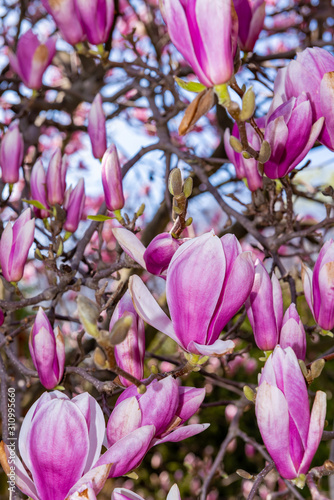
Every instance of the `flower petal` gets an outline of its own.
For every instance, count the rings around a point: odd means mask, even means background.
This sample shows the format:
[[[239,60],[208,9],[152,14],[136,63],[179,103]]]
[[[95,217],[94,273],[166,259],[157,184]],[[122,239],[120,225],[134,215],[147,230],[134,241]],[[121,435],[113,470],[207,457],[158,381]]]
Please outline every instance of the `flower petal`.
[[[143,256],[146,249],[144,245],[140,241],[132,232],[124,228],[113,228],[112,231],[116,239],[123,250],[126,253],[134,260],[140,264],[146,270],[146,265]]]
[[[235,346],[234,342],[230,340],[225,341],[217,339],[213,344],[209,345],[202,345],[196,342],[190,342],[187,350],[190,352],[201,354],[205,356],[213,356],[220,357],[233,351]]]
[[[322,391],[317,391],[313,405],[310,422],[305,453],[299,470],[299,474],[306,474],[308,471],[312,460],[321,440],[322,435],[325,421],[326,413],[326,394]]]
[[[283,394],[277,387],[271,386],[264,380],[258,389],[256,400],[256,416],[260,432],[265,445],[272,459],[274,460],[276,468],[283,478],[290,479],[294,479],[298,475],[290,457],[289,442],[289,415],[287,403]]]
[[[208,428],[211,424],[190,424],[192,425],[183,426],[179,427],[161,439],[153,440],[152,446],[167,442],[178,442],[193,436],[202,432]]]
[[[139,315],[144,321],[171,338],[180,345],[181,344],[176,335],[171,321],[158,304],[141,279],[136,274],[129,279],[129,290],[136,310]]]
[[[155,426],[148,425],[137,429],[128,435],[118,441],[103,454],[95,465],[96,466],[112,463],[112,467],[108,477],[118,477],[126,474],[138,466],[149,448],[153,437],[155,433]]]

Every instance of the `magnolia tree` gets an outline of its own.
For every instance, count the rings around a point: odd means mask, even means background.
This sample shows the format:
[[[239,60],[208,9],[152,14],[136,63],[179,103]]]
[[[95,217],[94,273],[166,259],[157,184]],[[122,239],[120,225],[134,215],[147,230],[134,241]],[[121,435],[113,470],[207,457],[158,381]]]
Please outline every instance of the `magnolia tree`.
[[[4,0],[0,7],[2,26],[0,56],[1,128],[0,361],[2,436],[0,451],[2,498],[43,500],[106,499],[195,499],[334,498],[333,365],[334,298],[333,183],[334,119],[334,81],[333,28],[334,8],[330,0],[19,0]]]

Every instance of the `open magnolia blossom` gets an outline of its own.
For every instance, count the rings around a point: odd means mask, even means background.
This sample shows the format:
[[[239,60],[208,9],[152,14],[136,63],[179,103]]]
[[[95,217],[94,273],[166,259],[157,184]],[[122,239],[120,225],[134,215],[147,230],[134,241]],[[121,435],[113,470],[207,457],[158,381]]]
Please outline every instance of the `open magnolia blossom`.
[[[64,500],[87,485],[97,494],[102,488],[107,478],[124,475],[136,467],[142,460],[156,431],[153,425],[145,425],[123,437],[112,446],[100,457],[102,444],[105,436],[105,422],[102,410],[94,398],[87,393],[82,393],[71,400],[64,394],[58,391],[44,393],[30,408],[23,422],[19,435],[18,446],[23,463],[16,456],[16,486],[33,500]],[[10,455],[9,447],[5,446],[6,456]],[[6,463],[3,468],[6,470]]]
[[[211,0],[207,3],[200,0],[162,0],[162,14],[166,23],[171,40],[190,65],[201,83],[208,87],[225,83],[234,75],[234,56],[237,48],[238,28],[238,18],[235,11],[232,0]]]
[[[108,445],[112,446],[120,440],[144,426],[154,426],[154,432],[149,447],[166,442],[177,442],[200,433],[209,427],[209,424],[193,424],[184,426],[183,423],[191,417],[199,408],[205,396],[205,389],[179,386],[177,382],[171,375],[159,381],[155,380],[149,384],[144,394],[138,394],[136,386],[132,385],[126,389],[118,399],[107,425],[107,434]]]
[[[225,341],[217,339],[223,328],[245,302],[252,288],[254,277],[254,266],[250,252],[242,252],[240,245],[234,235],[227,235],[219,239],[212,231],[201,236],[187,241],[176,251],[167,269],[166,294],[171,320],[162,310],[140,278],[136,275],[130,278],[129,288],[137,312],[146,322],[167,335],[174,340],[186,351],[194,354],[220,356],[232,351],[234,347],[234,342],[230,340]],[[243,286],[239,287],[242,279]]]

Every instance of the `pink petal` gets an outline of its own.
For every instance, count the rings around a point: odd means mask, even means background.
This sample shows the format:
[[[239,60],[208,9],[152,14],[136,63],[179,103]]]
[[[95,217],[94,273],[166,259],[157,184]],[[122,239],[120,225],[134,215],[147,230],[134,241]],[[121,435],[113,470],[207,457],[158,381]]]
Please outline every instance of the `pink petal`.
[[[110,416],[107,426],[107,433],[108,445],[111,446],[121,439],[140,427],[142,422],[142,413],[137,398],[134,396],[123,400],[120,404],[116,405]]]
[[[306,448],[302,463],[298,472],[305,474],[308,472],[311,462],[321,440],[322,435],[325,421],[326,413],[326,394],[322,391],[317,391],[313,405],[310,422]]]
[[[161,439],[154,440],[152,446],[167,442],[178,442],[198,434],[202,432],[208,428],[211,424],[192,424],[185,426],[179,427]]]
[[[205,356],[213,356],[220,357],[233,351],[235,346],[234,342],[230,340],[225,341],[217,339],[213,344],[209,345],[202,345],[195,342],[190,342],[187,350],[190,352],[201,354]]]
[[[75,484],[68,493],[69,496],[74,493],[80,489],[80,487],[87,484],[91,488],[92,488],[96,496],[100,492],[108,478],[111,468],[111,464],[104,464],[91,469],[82,477]]]
[[[208,339],[208,329],[219,300],[225,276],[225,257],[220,240],[212,231],[186,242],[175,252],[167,271],[166,291],[167,299],[174,330],[186,350],[191,340],[200,344],[212,344],[221,332],[215,329],[216,338]]]
[[[302,262],[302,267],[301,274],[303,285],[304,290],[305,298],[310,309],[314,317],[313,301],[312,284],[312,282],[313,272],[304,264]]]
[[[29,434],[27,447],[31,464],[31,470],[37,492],[42,499],[51,498],[55,500],[63,500],[74,483],[80,478],[83,473],[88,454],[89,441],[86,420],[78,408],[69,401],[58,399],[54,399],[43,405],[38,411],[33,419]]]
[[[283,478],[290,479],[294,479],[298,475],[291,459],[289,447],[289,416],[287,403],[282,392],[276,387],[271,386],[264,380],[258,389],[256,400],[256,416],[261,435],[265,445],[272,459],[274,460],[276,468]]]
[[[124,228],[113,228],[112,231],[117,241],[125,253],[127,253],[130,257],[141,265],[146,270],[146,265],[143,256],[146,249],[144,245],[140,241],[132,232]]]
[[[136,310],[139,315],[144,321],[165,334],[181,345],[174,331],[172,323],[166,314],[162,310],[140,278],[136,274],[129,279],[129,290]]]
[[[72,398],[72,403],[78,407],[83,415],[86,421],[88,429],[89,445],[89,451],[84,471],[85,474],[97,460],[100,455],[105,433],[105,421],[103,413],[100,406],[92,396],[86,392]]]
[[[35,486],[32,480],[31,480],[24,467],[17,455],[15,455],[15,483],[18,488],[25,494],[30,497],[34,500],[40,500],[37,493]],[[5,451],[7,459],[12,458],[12,449],[11,452],[5,443]]]
[[[103,454],[95,465],[96,466],[104,464],[113,464],[109,476],[110,477],[117,477],[126,474],[138,466],[149,448],[153,437],[155,433],[155,427],[149,425],[137,429],[117,442],[112,446]]]

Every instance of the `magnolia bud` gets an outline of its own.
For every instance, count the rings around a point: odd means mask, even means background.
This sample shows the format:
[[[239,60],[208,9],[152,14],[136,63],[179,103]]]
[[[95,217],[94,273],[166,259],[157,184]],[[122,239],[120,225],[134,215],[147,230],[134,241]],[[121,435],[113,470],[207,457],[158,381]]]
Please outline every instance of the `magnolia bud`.
[[[255,110],[255,94],[252,89],[252,87],[250,87],[244,95],[242,99],[242,111],[241,111],[239,119],[243,121],[249,120],[253,115]]]
[[[77,298],[78,315],[81,323],[86,332],[92,336],[96,338],[99,336],[99,331],[97,327],[97,324],[100,313],[98,308],[96,304],[85,296],[79,295]]]
[[[177,196],[181,195],[182,191],[182,179],[181,170],[178,168],[173,168],[169,175],[168,184],[168,188],[170,192],[173,196]]]
[[[192,177],[188,177],[185,181],[183,185],[183,192],[186,198],[188,198],[191,196],[193,187],[193,181]]]
[[[264,163],[268,161],[271,155],[271,149],[268,141],[263,140],[259,154],[258,161],[262,163]]]
[[[109,336],[110,344],[114,346],[119,344],[123,342],[126,338],[130,328],[131,328],[133,321],[133,319],[131,315],[125,315],[116,321],[111,330]]]
[[[231,146],[235,152],[242,153],[243,149],[241,142],[235,137],[230,135],[229,142]]]
[[[93,357],[95,365],[100,369],[104,370],[109,368],[109,364],[107,360],[106,356],[103,350],[98,346],[97,346],[94,352],[94,357]]]

